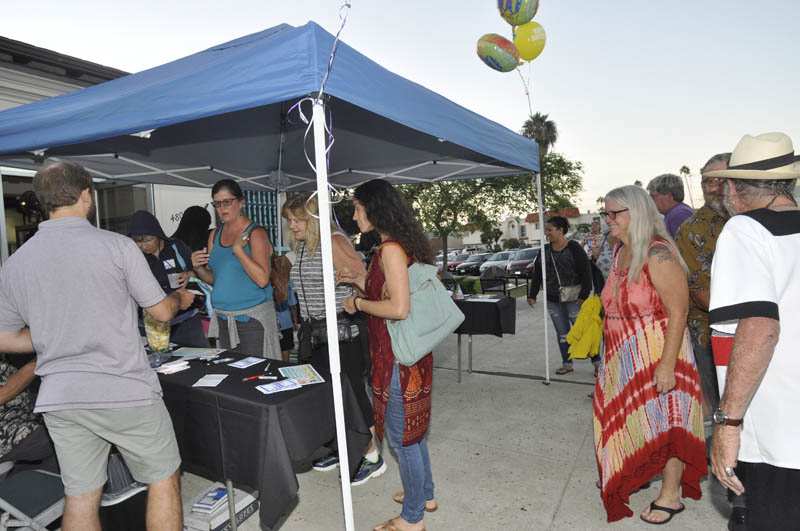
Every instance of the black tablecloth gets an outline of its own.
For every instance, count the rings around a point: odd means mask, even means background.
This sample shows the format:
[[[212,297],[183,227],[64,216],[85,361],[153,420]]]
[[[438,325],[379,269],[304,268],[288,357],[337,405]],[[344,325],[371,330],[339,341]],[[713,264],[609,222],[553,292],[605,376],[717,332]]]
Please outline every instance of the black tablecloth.
[[[215,481],[231,480],[235,483],[258,490],[260,494],[260,517],[262,529],[272,529],[296,499],[298,487],[293,465],[308,461],[312,454],[335,437],[335,422],[330,375],[322,374],[327,382],[265,396],[254,388],[269,381],[241,382],[243,377],[263,373],[266,364],[262,363],[246,369],[237,369],[224,365],[208,365],[200,361],[192,361],[190,369],[170,375],[159,375],[164,393],[164,400],[172,418],[181,455],[183,469]],[[341,374],[350,470],[353,474],[370,439],[370,432],[358,407],[346,376]],[[191,387],[204,374],[230,374],[215,388]],[[277,368],[289,364],[271,360],[271,374],[277,375]]]
[[[516,323],[516,299],[511,297],[498,297],[491,300],[494,302],[478,302],[467,299],[454,301],[465,315],[464,321],[454,333],[469,335],[491,334],[500,337],[504,334],[514,334]]]

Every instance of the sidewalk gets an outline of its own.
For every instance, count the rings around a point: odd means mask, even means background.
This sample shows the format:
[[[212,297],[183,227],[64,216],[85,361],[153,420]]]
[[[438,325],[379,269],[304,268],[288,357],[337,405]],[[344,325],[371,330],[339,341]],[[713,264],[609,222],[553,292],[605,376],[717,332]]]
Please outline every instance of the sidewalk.
[[[554,377],[550,386],[543,385],[544,358],[541,304],[530,310],[524,299],[518,299],[516,336],[475,336],[473,374],[466,373],[466,337],[463,342],[464,356],[462,384],[456,382],[456,337],[449,339],[435,355],[433,418],[428,441],[440,510],[425,517],[427,529],[533,530],[544,529],[653,529],[637,516],[656,496],[660,482],[632,496],[633,517],[609,526],[595,484],[597,474],[593,451],[590,392],[593,376],[590,362],[577,363],[575,372],[565,377]],[[299,502],[281,529],[288,531],[318,531],[344,528],[338,473],[309,472],[299,475]],[[363,531],[399,513],[400,506],[391,501],[391,494],[401,488],[396,461],[383,449],[390,469],[382,476],[352,490],[356,528]],[[670,523],[673,529],[702,530],[725,529],[726,519],[715,506],[725,507],[721,494],[708,492],[712,481],[703,482],[704,497],[701,501],[685,500],[687,509]],[[209,482],[188,474],[184,475],[184,497],[192,496]],[[554,334],[550,332],[551,374],[561,363]],[[245,531],[258,530],[257,519],[251,519],[239,528]]]

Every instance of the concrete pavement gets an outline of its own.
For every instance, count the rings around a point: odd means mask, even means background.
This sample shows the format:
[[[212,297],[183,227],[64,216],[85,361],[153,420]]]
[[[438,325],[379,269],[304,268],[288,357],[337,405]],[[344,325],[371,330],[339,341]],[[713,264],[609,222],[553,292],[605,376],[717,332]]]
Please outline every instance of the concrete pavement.
[[[475,336],[473,374],[464,373],[461,385],[456,380],[456,337],[448,339],[435,354],[433,419],[428,439],[439,510],[425,517],[427,529],[535,530],[651,529],[637,515],[657,496],[659,482],[632,496],[631,507],[636,516],[609,526],[597,491],[589,394],[594,374],[590,362],[577,362],[575,372],[565,377],[553,377],[551,386],[541,384],[544,373],[543,318],[541,305],[531,309],[518,298],[516,335],[503,337]],[[299,475],[299,502],[281,529],[288,531],[307,531],[344,529],[338,474],[311,471]],[[385,446],[384,455],[390,468],[384,475],[353,489],[356,530],[366,530],[398,513],[400,507],[391,500],[392,493],[401,488],[396,461]],[[669,524],[673,529],[700,530],[726,529],[725,501],[709,479],[703,483],[704,497],[701,501],[685,500],[687,509]],[[187,473],[184,477],[184,497],[192,497],[209,482]],[[550,322],[551,374],[561,363]],[[259,529],[254,517],[239,529],[250,531]],[[464,366],[466,370],[466,339],[464,343]]]

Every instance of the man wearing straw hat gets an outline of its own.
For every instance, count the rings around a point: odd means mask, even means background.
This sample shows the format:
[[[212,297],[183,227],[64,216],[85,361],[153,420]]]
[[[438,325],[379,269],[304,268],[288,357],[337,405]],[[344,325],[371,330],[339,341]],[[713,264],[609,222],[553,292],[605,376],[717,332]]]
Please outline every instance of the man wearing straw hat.
[[[800,368],[800,327],[796,321],[800,311],[800,214],[793,194],[800,169],[790,137],[782,133],[769,133],[755,136],[745,135],[733,150],[728,169],[707,172],[702,177],[726,179],[723,186],[725,206],[733,216],[726,224],[718,240],[712,268],[710,310],[710,323],[713,331],[712,344],[722,395],[719,407],[714,414],[715,427],[712,448],[712,471],[724,486],[746,497],[746,526],[749,531],[764,529],[800,529]]]

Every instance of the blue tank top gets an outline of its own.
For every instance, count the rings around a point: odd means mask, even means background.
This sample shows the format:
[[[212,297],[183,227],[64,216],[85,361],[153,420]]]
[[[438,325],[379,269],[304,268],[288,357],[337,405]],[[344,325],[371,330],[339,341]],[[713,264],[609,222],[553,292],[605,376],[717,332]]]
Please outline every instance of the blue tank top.
[[[209,263],[214,275],[214,281],[212,295],[212,307],[227,311],[242,310],[253,307],[271,299],[273,289],[271,283],[264,288],[259,287],[248,275],[237,258],[234,254],[231,246],[222,246],[221,237],[223,226],[219,225],[215,235],[214,244],[209,259]],[[252,257],[249,241],[244,247],[245,252]],[[247,228],[245,232],[252,231],[256,226],[252,222]]]

